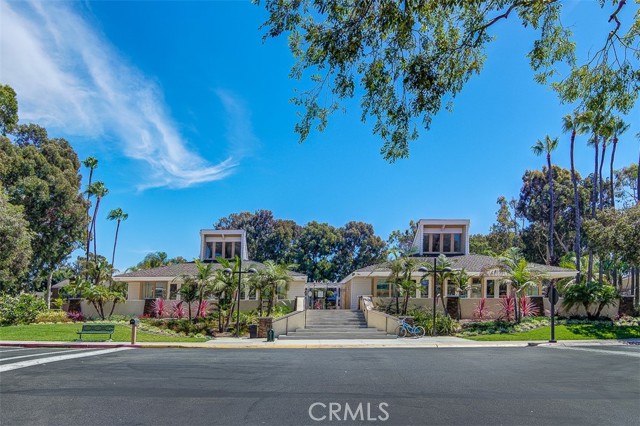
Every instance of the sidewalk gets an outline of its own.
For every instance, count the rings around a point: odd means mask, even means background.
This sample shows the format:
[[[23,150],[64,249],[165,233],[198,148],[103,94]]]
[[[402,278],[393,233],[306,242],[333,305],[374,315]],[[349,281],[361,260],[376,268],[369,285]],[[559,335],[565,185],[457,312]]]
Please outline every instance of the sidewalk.
[[[453,337],[425,337],[420,339],[408,338],[392,340],[375,339],[365,340],[304,340],[267,342],[263,339],[235,338],[219,338],[200,343],[180,342],[140,342],[135,345],[125,342],[62,342],[28,341],[0,341],[0,346],[41,347],[98,348],[128,347],[145,348],[191,348],[214,349],[270,349],[315,348],[472,348],[497,347],[558,346],[615,345],[640,344],[640,339],[616,340],[567,340],[552,344],[547,341],[476,341]]]

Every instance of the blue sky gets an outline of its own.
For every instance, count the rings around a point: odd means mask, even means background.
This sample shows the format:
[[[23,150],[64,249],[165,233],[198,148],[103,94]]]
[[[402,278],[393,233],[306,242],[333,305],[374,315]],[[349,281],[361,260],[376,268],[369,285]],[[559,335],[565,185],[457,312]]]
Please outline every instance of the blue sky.
[[[259,27],[268,15],[248,1],[173,2],[129,1],[28,3],[0,1],[0,82],[12,85],[19,95],[21,121],[43,123],[52,135],[68,138],[82,159],[92,155],[100,160],[94,179],[103,180],[111,192],[103,201],[98,229],[99,251],[110,254],[116,224],[105,221],[109,210],[120,206],[130,217],[121,227],[116,267],[122,270],[138,262],[147,252],[162,250],[173,256],[195,257],[198,253],[198,230],[233,212],[271,209],[277,218],[292,219],[301,224],[314,220],[340,226],[351,220],[368,221],[384,239],[394,229],[405,228],[412,218],[470,218],[473,233],[486,233],[495,218],[496,200],[499,195],[517,196],[524,170],[541,167],[545,159],[532,156],[530,146],[547,134],[562,137],[554,160],[568,168],[568,136],[561,133],[561,119],[572,107],[560,104],[551,89],[535,84],[526,56],[535,34],[520,28],[514,18],[495,27],[496,41],[490,46],[483,74],[472,79],[457,98],[453,112],[442,111],[433,121],[432,129],[412,144],[410,159],[388,164],[379,156],[380,140],[371,133],[371,123],[361,124],[357,100],[347,103],[347,112],[334,115],[324,133],[314,133],[301,145],[293,131],[297,110],[289,101],[298,83],[287,78],[293,61],[284,39],[263,41]],[[566,1],[563,22],[575,30],[581,53],[600,46],[610,27],[593,1]],[[626,118],[632,127],[620,141],[616,162],[619,167],[638,160],[639,108]],[[577,167],[585,175],[591,168],[591,153],[584,138],[578,142]],[[630,2],[623,11],[623,22],[629,22],[638,5]]]

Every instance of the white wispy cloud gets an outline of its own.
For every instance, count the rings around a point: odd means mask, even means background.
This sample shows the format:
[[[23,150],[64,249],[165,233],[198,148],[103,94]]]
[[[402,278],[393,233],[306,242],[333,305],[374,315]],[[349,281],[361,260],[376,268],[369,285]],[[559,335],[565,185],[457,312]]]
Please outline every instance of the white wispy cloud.
[[[62,129],[66,134],[94,138],[109,136],[122,142],[121,149],[127,157],[146,162],[151,168],[138,188],[163,187],[185,187],[200,183],[222,179],[232,173],[238,162],[257,141],[252,132],[248,110],[237,96],[227,90],[217,90],[216,93],[227,114],[227,133],[217,152],[229,152],[228,157],[214,165],[190,148],[167,110],[161,91],[153,81],[123,59],[105,37],[99,33],[76,11],[59,2],[45,3],[8,2],[0,0],[0,82],[11,85],[18,93],[21,121],[33,121],[55,129]]]

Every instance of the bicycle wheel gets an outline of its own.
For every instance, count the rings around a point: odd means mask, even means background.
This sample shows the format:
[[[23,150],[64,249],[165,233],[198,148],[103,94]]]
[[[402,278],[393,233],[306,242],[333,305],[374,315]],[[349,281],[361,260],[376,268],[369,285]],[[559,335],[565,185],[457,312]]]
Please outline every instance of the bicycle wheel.
[[[414,331],[415,331],[414,335],[417,337],[424,337],[425,335],[425,331],[424,327],[420,326],[417,326]]]
[[[396,329],[396,335],[399,337],[406,337],[407,335],[407,330],[405,327],[399,326]]]

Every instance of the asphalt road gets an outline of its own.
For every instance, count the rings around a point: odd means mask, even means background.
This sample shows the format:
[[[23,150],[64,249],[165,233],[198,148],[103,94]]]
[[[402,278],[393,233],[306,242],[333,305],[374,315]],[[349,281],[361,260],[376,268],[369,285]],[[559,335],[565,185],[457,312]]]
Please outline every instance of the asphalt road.
[[[575,348],[528,347],[524,348],[345,349],[249,349],[239,350],[177,349],[81,350],[0,348],[0,424],[4,426],[37,425],[301,425],[313,424],[467,425],[638,425],[640,417],[640,347],[610,347],[594,346]]]

